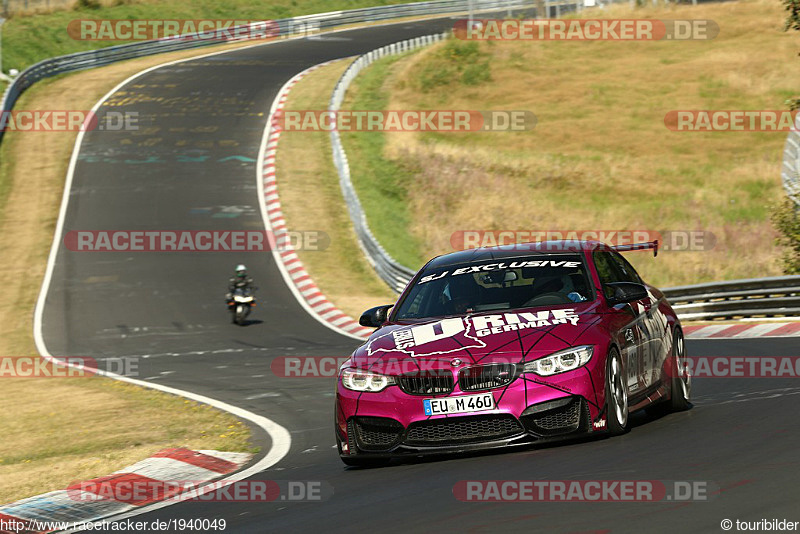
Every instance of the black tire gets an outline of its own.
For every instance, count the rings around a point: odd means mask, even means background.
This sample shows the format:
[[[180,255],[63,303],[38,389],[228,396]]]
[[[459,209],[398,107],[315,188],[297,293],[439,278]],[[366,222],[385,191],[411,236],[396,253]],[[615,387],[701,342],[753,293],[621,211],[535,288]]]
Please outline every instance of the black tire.
[[[691,394],[691,376],[688,371],[687,366],[687,358],[683,336],[681,331],[676,328],[673,337],[673,345],[671,363],[670,361],[671,377],[671,397],[668,404],[669,411],[674,412],[689,410]]]
[[[609,352],[606,363],[606,373],[605,390],[607,423],[608,433],[611,435],[619,435],[625,433],[628,427],[629,413],[627,387],[623,363],[619,353],[616,348],[612,348]]]
[[[667,362],[667,376],[664,380],[669,382],[670,398],[644,408],[646,413],[653,417],[661,417],[673,412],[685,411],[690,407],[691,378],[686,371],[686,353],[682,333],[677,328],[674,334],[672,353]]]

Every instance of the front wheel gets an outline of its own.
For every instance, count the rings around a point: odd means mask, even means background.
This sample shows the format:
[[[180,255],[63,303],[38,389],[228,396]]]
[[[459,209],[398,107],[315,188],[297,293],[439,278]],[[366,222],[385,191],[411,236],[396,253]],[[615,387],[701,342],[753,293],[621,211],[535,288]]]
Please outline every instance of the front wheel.
[[[625,433],[627,429],[629,411],[627,389],[625,381],[625,375],[621,357],[617,349],[611,349],[607,358],[606,371],[606,383],[605,387],[606,407],[608,423],[608,430],[610,435],[617,435]]]

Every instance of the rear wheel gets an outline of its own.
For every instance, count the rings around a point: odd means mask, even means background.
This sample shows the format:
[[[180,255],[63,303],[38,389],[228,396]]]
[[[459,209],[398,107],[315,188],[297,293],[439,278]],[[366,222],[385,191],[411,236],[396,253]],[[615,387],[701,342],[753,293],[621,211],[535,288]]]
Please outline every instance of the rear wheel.
[[[611,435],[617,435],[622,434],[627,430],[628,420],[628,398],[624,370],[619,352],[614,348],[609,352],[606,367],[606,407],[608,423],[608,430]]]
[[[684,343],[684,339],[680,330],[676,329],[673,338],[672,354],[667,363],[667,376],[665,380],[670,388],[670,398],[649,406],[644,410],[653,417],[660,417],[672,412],[684,411],[688,409],[691,391],[691,378],[687,365],[687,357]]]
[[[688,409],[691,396],[691,377],[688,369],[687,358],[683,336],[680,330],[676,329],[674,334],[673,353],[673,360],[670,367],[672,371],[671,376],[671,397],[669,403],[669,407],[670,411],[684,411]]]

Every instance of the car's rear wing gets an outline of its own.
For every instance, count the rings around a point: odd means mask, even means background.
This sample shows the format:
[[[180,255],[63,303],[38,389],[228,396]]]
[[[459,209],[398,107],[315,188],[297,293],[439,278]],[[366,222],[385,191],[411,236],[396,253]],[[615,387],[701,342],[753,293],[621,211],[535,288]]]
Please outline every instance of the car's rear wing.
[[[653,249],[654,253],[654,258],[658,253],[659,240],[655,240],[651,242],[623,245],[619,245],[611,247],[614,250],[618,252],[625,252],[629,251],[642,250]]]

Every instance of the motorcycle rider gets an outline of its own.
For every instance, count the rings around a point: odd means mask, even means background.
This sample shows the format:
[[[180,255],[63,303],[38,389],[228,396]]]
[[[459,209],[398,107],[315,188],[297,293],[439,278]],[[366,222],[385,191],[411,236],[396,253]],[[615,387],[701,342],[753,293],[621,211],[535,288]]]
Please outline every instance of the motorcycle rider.
[[[227,301],[231,299],[233,294],[236,289],[241,289],[246,293],[253,291],[253,279],[247,275],[247,267],[243,264],[236,265],[236,267],[234,276],[229,279],[228,289],[229,291],[226,297]]]

